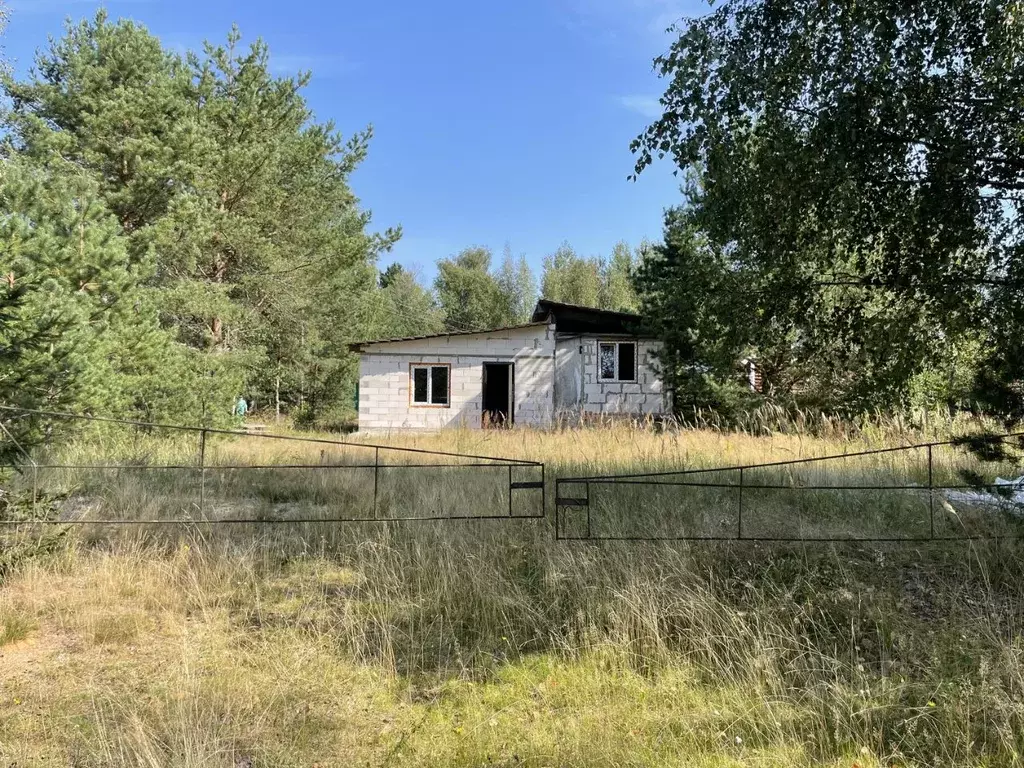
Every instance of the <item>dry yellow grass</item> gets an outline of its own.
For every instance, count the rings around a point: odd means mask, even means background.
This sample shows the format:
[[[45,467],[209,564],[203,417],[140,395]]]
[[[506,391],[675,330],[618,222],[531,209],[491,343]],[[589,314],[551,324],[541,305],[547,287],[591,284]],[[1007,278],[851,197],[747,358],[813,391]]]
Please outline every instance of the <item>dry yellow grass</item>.
[[[508,766],[904,766],[1021,764],[1024,743],[1024,566],[1015,543],[931,545],[926,548],[589,543],[555,543],[543,521],[463,522],[170,530],[73,533],[45,554],[19,562],[0,581],[0,765],[153,766],[403,765]],[[704,466],[834,453],[911,436],[862,435],[855,444],[796,435],[760,437],[693,431],[663,435],[621,426],[574,432],[453,433],[383,439],[408,445],[545,460],[562,471],[644,469],[680,462]],[[125,486],[119,505],[154,505],[145,487]],[[256,441],[223,443],[222,454],[240,460]]]
[[[721,466],[814,457],[948,439],[951,435],[977,431],[990,425],[963,418],[953,420],[934,417],[927,429],[908,429],[902,422],[883,419],[855,428],[844,422],[823,419],[811,436],[805,425],[767,434],[706,429],[681,428],[653,429],[650,424],[617,421],[591,425],[582,429],[568,428],[550,431],[519,428],[510,431],[466,429],[421,433],[404,432],[342,436],[325,433],[316,436],[354,443],[368,443],[541,461],[563,470],[579,469],[590,472],[645,471],[668,468]],[[231,443],[221,457],[261,460],[271,456],[316,459],[321,451],[339,450],[323,446],[282,443],[275,445],[256,436]],[[310,434],[274,429],[285,434],[304,436]]]

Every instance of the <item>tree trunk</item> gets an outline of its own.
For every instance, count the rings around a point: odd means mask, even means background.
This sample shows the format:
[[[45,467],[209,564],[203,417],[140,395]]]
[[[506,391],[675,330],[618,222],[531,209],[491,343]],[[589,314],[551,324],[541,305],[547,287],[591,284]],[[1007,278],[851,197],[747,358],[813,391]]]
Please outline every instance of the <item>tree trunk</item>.
[[[212,346],[215,349],[221,346],[223,339],[223,328],[222,319],[219,317],[214,317],[211,321],[210,325],[212,338]]]
[[[278,375],[275,379],[275,422],[280,422],[280,376]]]

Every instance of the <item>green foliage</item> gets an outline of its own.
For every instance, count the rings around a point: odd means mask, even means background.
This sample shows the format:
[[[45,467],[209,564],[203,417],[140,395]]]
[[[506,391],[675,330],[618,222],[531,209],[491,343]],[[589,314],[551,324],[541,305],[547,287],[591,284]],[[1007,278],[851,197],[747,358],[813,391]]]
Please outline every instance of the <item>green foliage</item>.
[[[661,101],[665,113],[633,143],[638,171],[666,154],[699,186],[688,215],[713,248],[728,256],[728,271],[756,322],[745,339],[759,358],[773,394],[852,409],[906,405],[913,385],[962,350],[980,329],[999,342],[980,374],[989,380],[989,401],[1005,412],[1021,408],[1009,384],[1021,378],[1019,349],[1021,292],[1019,208],[1024,177],[1020,156],[1021,87],[1024,77],[1019,15],[1012,2],[838,2],[733,0],[684,25],[670,51],[655,62],[669,82]]]
[[[82,170],[98,190],[98,202],[116,217],[135,276],[140,305],[155,308],[165,335],[161,357],[175,356],[178,368],[138,364],[139,351],[160,344],[137,336],[146,324],[135,324],[133,337],[120,340],[116,352],[136,382],[161,383],[193,401],[188,417],[225,413],[240,391],[264,403],[277,398],[292,406],[325,407],[352,399],[354,360],[346,344],[363,334],[357,324],[337,322],[376,289],[374,259],[400,235],[391,230],[380,236],[366,233],[369,215],[360,209],[347,179],[368,152],[369,129],[345,140],[329,124],[316,122],[301,93],[310,76],[278,77],[270,73],[268,48],[261,40],[243,50],[236,29],[223,46],[205,45],[203,52],[182,57],[163,49],[158,39],[133,21],[110,22],[103,10],[92,20],[69,26],[64,37],[39,54],[35,73],[24,83],[8,76],[3,82],[13,105],[7,116],[9,152],[42,167],[59,157]]]
[[[433,297],[416,279],[415,275],[398,264],[394,263],[380,274],[378,289],[368,293],[361,308],[361,323],[368,339],[424,335],[444,331],[444,318]]]
[[[929,409],[940,408],[958,410],[974,410],[977,405],[977,382],[979,373],[990,351],[986,349],[986,334],[980,330],[972,334],[967,332],[954,343],[947,346],[948,355],[914,377],[909,386],[911,404],[916,408]]]
[[[510,245],[506,245],[501,266],[495,278],[499,289],[502,302],[502,325],[512,325],[529,322],[537,299],[537,282],[524,255],[514,258]]]
[[[387,289],[403,275],[406,271],[401,264],[394,262],[381,272],[378,279],[378,284],[381,289]]]
[[[435,290],[445,318],[446,329],[457,331],[478,330],[501,326],[506,318],[506,305],[499,283],[489,271],[491,262],[491,252],[487,248],[475,246],[465,249],[453,258],[440,260],[437,265],[438,273],[435,282]]]
[[[563,243],[555,252],[544,259],[541,295],[545,298],[554,301],[625,312],[635,312],[640,306],[632,281],[637,262],[636,257],[626,242],[620,242],[615,245],[610,259],[580,257],[568,243]]]
[[[440,260],[434,286],[438,304],[443,315],[445,328],[455,331],[474,330],[513,325],[529,321],[536,299],[536,281],[524,256],[514,257],[510,246],[506,244],[501,265],[496,272],[491,272],[492,254],[488,248],[477,246],[466,248],[453,258]]]
[[[601,290],[600,266],[597,260],[580,257],[568,243],[562,243],[555,252],[544,259],[541,295],[549,300],[592,307],[599,307]]]
[[[181,403],[180,394],[167,386],[179,372],[184,360],[181,349],[159,328],[155,311],[138,287],[144,276],[144,267],[131,261],[117,221],[108,213],[92,180],[68,166],[39,168],[19,159],[0,164],[0,205],[7,214],[0,221],[0,317],[0,403],[27,408],[80,409],[162,416]],[[18,441],[27,446],[39,437],[40,420],[33,417],[8,421]]]
[[[749,302],[732,273],[727,258],[696,230],[689,210],[678,208],[666,211],[664,242],[650,248],[637,270],[636,283],[641,302],[641,309],[650,331],[663,340],[664,345],[658,361],[664,379],[673,392],[675,407],[683,414],[694,409],[711,408],[728,413],[741,409],[743,400],[739,362],[757,323]]]
[[[635,292],[632,280],[636,265],[634,253],[627,243],[620,241],[614,246],[611,258],[600,263],[601,287],[599,293],[599,304],[602,308],[626,312],[635,312],[638,308],[638,299]]]
[[[7,78],[4,84],[14,104],[7,116],[15,152],[28,161],[44,165],[57,155],[84,169],[100,190],[101,203],[116,216],[134,262],[147,265],[145,273],[138,276],[148,282],[158,281],[166,269],[153,255],[152,229],[172,201],[182,163],[179,148],[189,143],[191,123],[186,119],[186,104],[178,97],[187,77],[179,59],[162,51],[158,40],[130,22],[108,23],[102,11],[94,21],[68,27],[65,37],[51,43],[50,51],[38,54],[36,75],[26,83]],[[190,389],[172,372],[155,371],[156,379],[171,382],[185,393]],[[149,291],[137,300],[160,305],[159,296]],[[194,418],[197,412],[189,408],[188,416]]]

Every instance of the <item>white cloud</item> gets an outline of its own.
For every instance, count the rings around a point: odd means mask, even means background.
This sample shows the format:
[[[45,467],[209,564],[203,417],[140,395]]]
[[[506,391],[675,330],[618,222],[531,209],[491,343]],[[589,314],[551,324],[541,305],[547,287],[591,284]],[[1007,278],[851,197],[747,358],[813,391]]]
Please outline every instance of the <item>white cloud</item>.
[[[617,98],[618,103],[625,108],[637,113],[648,118],[657,118],[661,117],[663,113],[663,109],[657,97],[639,94],[621,96]]]

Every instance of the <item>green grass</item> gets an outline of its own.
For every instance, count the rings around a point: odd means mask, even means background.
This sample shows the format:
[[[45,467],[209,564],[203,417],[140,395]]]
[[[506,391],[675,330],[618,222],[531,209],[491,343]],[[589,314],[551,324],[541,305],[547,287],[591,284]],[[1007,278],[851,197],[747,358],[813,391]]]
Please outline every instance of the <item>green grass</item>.
[[[0,764],[107,766],[449,765],[454,766],[1019,766],[1024,747],[1024,552],[1014,541],[872,546],[554,542],[550,519],[477,522],[109,529],[77,528],[52,553],[11,563],[0,588]],[[396,443],[547,459],[550,472],[633,467],[717,465],[835,453],[842,440],[792,435],[761,437],[695,431],[660,435],[621,427],[580,432],[440,435],[396,438]],[[92,497],[104,515],[170,515],[186,508],[174,479],[147,483],[135,474],[107,486],[64,475],[75,498]],[[266,498],[267,481],[240,482],[212,493],[213,502],[278,515],[285,504],[344,505],[341,488],[299,477]],[[904,507],[848,502],[838,491],[827,502],[801,510],[823,526],[901,524]],[[678,497],[653,504],[636,489],[596,505],[603,526],[673,523]],[[689,498],[689,522],[731,521],[728,499],[703,490]],[[862,477],[920,469],[889,459],[854,469]],[[782,526],[796,501],[777,498],[762,519]],[[953,452],[941,454],[943,473],[966,467],[994,471]],[[254,458],[254,446],[223,444],[220,455]],[[508,503],[470,485],[467,503]],[[414,485],[393,491],[406,504],[432,489]],[[879,445],[881,438],[861,436],[852,447]],[[988,519],[1013,531],[1013,520]]]
[[[123,542],[110,551],[77,549],[25,567],[3,587],[3,599],[38,628],[4,657],[0,703],[1,755],[5,760],[88,765],[232,765],[246,757],[261,765],[805,765],[1013,765],[1023,745],[1020,554],[1007,549],[940,553],[852,551],[810,553],[766,549],[524,545],[492,532],[453,534],[437,528],[427,535],[364,538],[333,554],[280,558],[268,540],[244,547],[199,542],[170,549]]]
[[[36,625],[31,616],[10,608],[0,611],[0,648],[6,645],[27,639]]]

